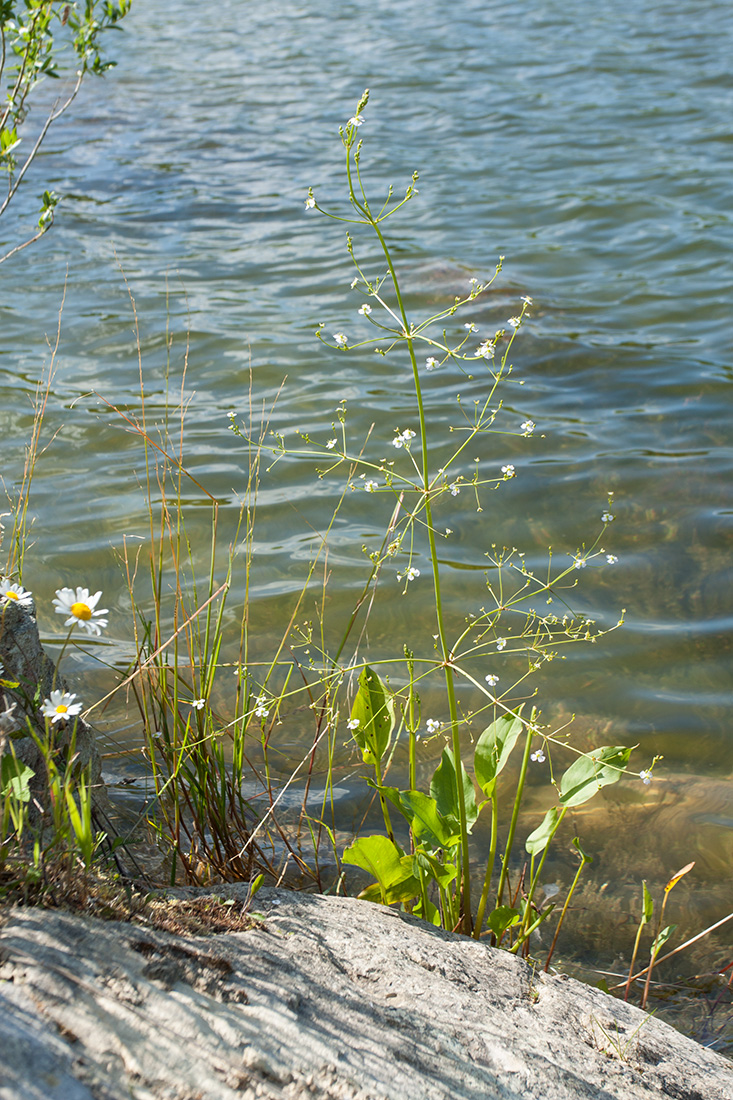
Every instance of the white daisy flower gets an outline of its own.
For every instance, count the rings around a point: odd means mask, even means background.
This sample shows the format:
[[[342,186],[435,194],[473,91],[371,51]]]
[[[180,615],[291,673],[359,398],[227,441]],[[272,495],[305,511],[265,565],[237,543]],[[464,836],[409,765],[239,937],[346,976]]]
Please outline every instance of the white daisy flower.
[[[205,707],[206,703],[206,698],[200,698],[192,701],[191,704],[192,708],[200,711]]]
[[[329,440],[326,444],[326,448],[330,450],[334,448],[335,447],[337,443],[337,439],[333,439]]]
[[[513,464],[507,464],[501,466],[501,471],[505,478],[506,479],[513,478],[516,474],[515,468]]]
[[[488,674],[485,676],[485,680],[490,687],[494,687],[499,681],[499,676],[494,674]]]
[[[359,128],[363,124],[364,120],[363,116],[361,114],[357,114],[349,119],[347,125]]]
[[[502,651],[506,647],[507,643],[507,639],[503,638],[499,638],[496,643],[496,647],[498,651]]]
[[[363,316],[369,316],[372,312],[372,307],[368,304],[365,303],[359,308],[358,313]]]
[[[359,728],[360,722],[359,718],[352,718],[347,721],[346,725],[348,730],[353,731]]]
[[[611,554],[606,555],[606,560],[608,564],[614,564],[618,562],[618,556]]]
[[[333,338],[338,346],[340,348],[344,348],[348,345],[348,340],[347,336],[343,333],[340,332],[333,334]]]
[[[518,328],[521,323],[521,318],[515,316],[510,318],[507,323],[513,328]]]
[[[431,356],[426,359],[426,368],[428,372],[430,372],[436,369],[440,366],[439,360],[436,358]]]
[[[26,590],[16,583],[11,582],[9,578],[3,578],[0,584],[0,599],[3,603],[16,602],[23,607],[29,607],[32,602],[32,595],[30,591]]]
[[[52,601],[55,607],[56,613],[69,616],[65,621],[64,626],[72,626],[76,625],[85,630],[91,635],[101,636],[101,628],[107,627],[108,620],[100,617],[109,613],[107,609],[95,609],[101,595],[101,589],[91,596],[87,588],[77,587],[75,591],[68,586],[56,591],[56,598]]]
[[[440,720],[430,719],[426,719],[426,729],[429,734],[433,734],[438,732],[442,726],[442,722]]]
[[[77,697],[75,693],[62,692],[61,690],[52,690],[49,698],[45,699],[40,711],[44,717],[51,719],[52,724],[64,721],[71,717],[77,716],[82,710],[81,702],[75,703],[74,701]]]
[[[532,420],[527,420],[521,424],[521,428],[524,435],[527,436],[531,435],[534,431],[536,426]]]

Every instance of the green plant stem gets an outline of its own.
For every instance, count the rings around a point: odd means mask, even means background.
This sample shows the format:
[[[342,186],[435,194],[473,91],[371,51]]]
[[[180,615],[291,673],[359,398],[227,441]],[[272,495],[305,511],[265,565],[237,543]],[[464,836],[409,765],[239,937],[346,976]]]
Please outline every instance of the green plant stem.
[[[474,938],[479,939],[484,921],[484,916],[494,870],[498,839],[498,801],[495,789],[491,801],[491,832],[490,847],[484,882],[473,932]]]
[[[544,972],[548,972],[551,959],[553,955],[561,928],[572,897],[586,862],[589,862],[588,858],[581,850],[581,862],[578,868],[562,909],[549,951],[544,966]],[[637,934],[637,947],[638,945],[638,938]]]
[[[501,906],[502,898],[508,872],[509,863],[521,802],[529,761],[531,745],[534,735],[531,724],[527,730],[526,741],[515,796],[509,832],[506,845],[505,853],[502,860],[502,867],[497,891],[496,906]]]

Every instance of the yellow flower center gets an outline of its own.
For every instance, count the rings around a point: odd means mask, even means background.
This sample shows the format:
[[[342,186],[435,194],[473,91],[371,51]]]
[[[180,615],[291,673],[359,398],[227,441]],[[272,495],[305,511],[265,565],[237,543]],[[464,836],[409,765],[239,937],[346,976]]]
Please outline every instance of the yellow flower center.
[[[11,590],[9,590],[4,594],[6,599],[18,600],[18,596],[17,593]]]
[[[59,704],[56,708],[56,713],[61,714],[68,713],[68,707],[63,704]]]
[[[82,602],[76,602],[71,605],[71,614],[78,619],[87,621],[91,619],[92,615],[92,610],[88,605]]]

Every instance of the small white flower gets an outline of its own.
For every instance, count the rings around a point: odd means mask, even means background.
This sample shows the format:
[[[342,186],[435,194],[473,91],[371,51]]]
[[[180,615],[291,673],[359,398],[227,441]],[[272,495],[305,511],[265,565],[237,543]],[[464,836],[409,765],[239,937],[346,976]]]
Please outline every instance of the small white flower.
[[[476,287],[478,285],[478,281],[477,279],[472,277],[469,281],[469,282],[472,287]]]
[[[26,590],[16,583],[12,583],[8,578],[3,578],[0,584],[0,599],[3,603],[16,602],[23,607],[27,607],[31,605],[32,601],[32,595],[30,591]]]
[[[66,720],[79,714],[82,709],[82,704],[73,702],[77,698],[76,694],[54,690],[50,692],[50,697],[45,699],[40,711],[44,717],[50,718],[53,724]]]
[[[426,368],[428,372],[430,372],[436,369],[440,366],[439,360],[436,358],[431,356],[426,359]]]
[[[357,286],[359,281],[359,277],[357,275],[352,281],[350,285],[352,290],[353,289]]]
[[[536,425],[532,420],[527,420],[521,424],[522,433],[526,436],[530,436],[534,432]]]
[[[372,313],[372,307],[368,304],[364,303],[359,309],[358,312],[360,315],[367,316]]]
[[[433,734],[438,732],[442,726],[442,722],[440,720],[430,719],[426,719],[426,729],[429,734]]]
[[[205,707],[206,703],[206,698],[200,698],[192,701],[191,704],[192,708],[200,711]]]
[[[644,769],[639,773],[639,777],[644,785],[649,785],[653,779],[653,775],[651,770]]]
[[[357,114],[349,119],[347,125],[359,128],[363,124],[364,120],[363,116],[361,114]]]
[[[586,558],[580,555],[576,555],[573,562],[573,568],[577,569],[586,568],[587,564]]]
[[[532,298],[528,296],[521,296],[520,300],[526,304],[528,305],[532,304]]]
[[[521,323],[521,319],[515,316],[510,318],[507,323],[513,328],[518,328]]]
[[[499,676],[494,674],[488,674],[485,676],[485,680],[490,687],[494,687],[499,681]]]
[[[228,418],[232,420],[236,418],[236,413],[234,410],[230,410],[227,414]]]
[[[457,482],[455,482],[450,485],[450,492],[453,497],[457,496],[460,492],[460,488]]]
[[[401,437],[406,446],[408,445],[412,439],[416,437],[416,432],[410,429],[406,429],[401,433]]]
[[[367,480],[364,486],[365,491],[370,493],[375,491],[378,487],[378,482],[371,480]]]
[[[531,761],[535,762],[540,763],[544,762],[546,758],[543,750],[541,748],[530,754]]]
[[[87,588],[79,587],[75,590],[66,587],[56,591],[56,598],[52,601],[57,614],[70,616],[65,620],[64,626],[72,626],[76,625],[85,630],[91,635],[101,636],[101,628],[105,628],[108,624],[108,620],[100,617],[109,613],[107,609],[95,609],[101,595],[101,589],[92,596]]]
[[[499,638],[496,643],[496,647],[498,651],[502,651],[506,647],[507,643],[507,639],[503,638]]]
[[[404,574],[397,574],[397,578],[398,582],[405,578],[408,582],[420,577],[420,570],[410,565]]]
[[[496,349],[495,345],[492,341],[486,340],[476,350],[476,355],[488,359],[494,358]]]
[[[516,476],[515,468],[513,464],[509,464],[501,466],[501,471],[506,480]]]
[[[618,562],[618,556],[611,554],[606,555],[606,560],[608,564],[614,564]]]
[[[477,331],[477,326],[472,322],[467,322],[462,326],[470,333]]]
[[[602,522],[606,523],[610,523],[615,519],[614,515],[605,510],[601,517]]]
[[[255,709],[254,713],[256,717],[263,718],[267,718],[269,714],[269,710],[262,704]]]
[[[330,450],[334,448],[335,447],[337,443],[337,439],[333,439],[329,440],[326,444],[326,448]]]
[[[351,718],[346,722],[347,727],[351,732],[359,728],[360,724],[360,720],[357,718]]]
[[[305,205],[306,209],[313,209],[316,205],[316,201],[313,195],[309,194],[305,201]]]
[[[333,334],[333,338],[338,346],[340,348],[344,348],[348,345],[348,340],[347,336],[343,333],[340,332]]]

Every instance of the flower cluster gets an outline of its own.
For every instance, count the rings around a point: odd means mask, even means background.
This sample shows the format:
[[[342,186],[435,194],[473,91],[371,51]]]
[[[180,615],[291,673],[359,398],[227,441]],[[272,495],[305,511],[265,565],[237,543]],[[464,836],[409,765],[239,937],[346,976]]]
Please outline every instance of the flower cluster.
[[[404,446],[408,448],[412,439],[416,436],[415,432],[409,429],[407,429],[398,434],[392,441],[393,446],[398,449]]]
[[[397,578],[398,582],[405,578],[407,582],[417,579],[420,575],[420,570],[410,565],[404,574],[397,573]]]

